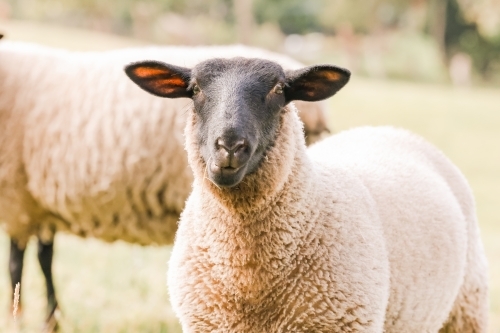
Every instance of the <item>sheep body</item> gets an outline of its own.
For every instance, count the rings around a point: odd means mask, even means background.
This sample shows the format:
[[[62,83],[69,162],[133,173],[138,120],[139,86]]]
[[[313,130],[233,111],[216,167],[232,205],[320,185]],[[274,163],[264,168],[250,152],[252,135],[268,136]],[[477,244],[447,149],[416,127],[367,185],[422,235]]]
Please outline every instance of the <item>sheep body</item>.
[[[54,230],[65,230],[83,236],[93,236],[109,241],[119,239],[142,244],[171,242],[175,232],[178,215],[190,190],[192,180],[183,149],[182,127],[185,121],[183,113],[188,101],[167,101],[152,98],[129,83],[123,76],[120,53],[73,53],[26,44],[14,43],[3,43],[0,48],[2,87],[1,101],[2,127],[0,155],[2,160],[1,192],[6,194],[0,200],[2,219],[10,237],[24,244],[31,235],[51,237]]]
[[[320,169],[310,174],[311,165],[305,158],[305,151],[299,147],[303,142],[294,136],[302,130],[284,117],[283,123],[274,147],[267,155],[266,161],[255,175],[248,175],[240,187],[241,192],[250,195],[252,204],[231,205],[225,206],[219,202],[224,196],[201,178],[195,144],[190,139],[191,126],[189,121],[186,138],[190,163],[195,163],[195,183],[182,216],[168,271],[169,289],[173,308],[180,319],[184,332],[210,331],[216,332],[356,332],[367,324],[376,332],[382,328],[389,287],[389,264],[374,259],[386,256],[383,234],[376,213],[375,204],[361,184],[349,172],[339,171],[342,181],[334,187],[348,188],[347,194],[332,189],[329,172]],[[272,193],[251,193],[248,189],[256,179],[271,184]],[[344,212],[330,208],[332,202],[341,202]],[[364,212],[346,223],[342,223],[347,216],[352,217],[358,211]],[[362,306],[356,302],[372,304],[373,308]],[[329,312],[332,305],[337,309],[336,313]],[[364,277],[365,270],[375,273]],[[345,330],[333,329],[343,325]],[[356,246],[361,241],[364,247]]]
[[[101,52],[71,52],[24,43],[3,41],[0,46],[0,190],[0,219],[8,234],[22,246],[32,234],[50,240],[55,230],[64,230],[83,236],[93,236],[107,241],[122,240],[143,244],[168,244],[172,242],[177,226],[178,217],[191,188],[192,178],[183,147],[184,140],[182,132],[191,100],[162,100],[151,96],[136,87],[125,78],[122,69],[125,64],[144,57],[167,59],[171,62],[189,66],[211,56],[225,57],[240,54],[272,57],[293,69],[301,65],[287,57],[258,49],[241,46],[211,47],[154,47]],[[312,103],[304,103],[302,107],[313,111],[311,140],[315,138],[314,130],[324,131],[324,109]],[[303,114],[307,118],[307,109]]]
[[[188,158],[195,175],[194,187],[182,215],[168,270],[168,281],[172,305],[182,324],[184,332],[409,332],[487,332],[487,292],[486,261],[480,241],[471,192],[464,178],[455,166],[436,149],[418,137],[405,131],[391,128],[361,128],[341,133],[314,145],[306,152],[299,120],[292,106],[288,106],[282,112],[279,134],[256,173],[246,175],[236,190],[220,188],[205,179],[205,166],[196,139],[196,114],[188,120],[186,130]]]
[[[479,232],[472,193],[463,175],[443,154],[423,139],[404,130],[387,127],[350,130],[312,147],[307,151],[312,160],[329,168],[351,170],[361,179],[375,201],[383,230],[391,273],[391,288],[386,315],[385,331],[390,332],[438,332],[483,332],[487,330],[487,263]]]

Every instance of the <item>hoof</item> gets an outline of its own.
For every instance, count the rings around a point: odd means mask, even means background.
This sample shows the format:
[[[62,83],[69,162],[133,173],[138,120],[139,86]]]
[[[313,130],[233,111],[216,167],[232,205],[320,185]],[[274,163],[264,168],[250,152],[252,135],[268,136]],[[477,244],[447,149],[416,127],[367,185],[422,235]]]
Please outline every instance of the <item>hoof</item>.
[[[46,318],[45,324],[42,330],[43,333],[51,333],[58,332],[59,330],[58,320],[60,319],[61,313],[57,305],[56,305]]]

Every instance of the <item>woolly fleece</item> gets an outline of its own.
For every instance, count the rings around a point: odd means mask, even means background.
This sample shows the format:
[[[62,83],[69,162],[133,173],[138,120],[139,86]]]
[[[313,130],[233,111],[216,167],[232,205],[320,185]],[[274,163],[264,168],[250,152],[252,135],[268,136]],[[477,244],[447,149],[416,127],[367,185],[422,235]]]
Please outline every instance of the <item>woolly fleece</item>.
[[[92,236],[107,241],[121,240],[143,244],[169,244],[173,241],[179,215],[191,190],[192,176],[185,154],[183,132],[188,111],[192,103],[189,99],[174,100],[157,98],[146,93],[132,83],[123,72],[124,65],[137,60],[147,58],[190,66],[212,56],[231,57],[236,55],[268,57],[290,68],[299,68],[301,64],[287,57],[258,49],[241,46],[209,47],[157,47],[130,49],[105,52],[72,52],[25,43],[2,41],[0,47],[0,167],[0,223],[11,237],[23,246],[32,234],[50,240],[56,230],[64,230],[82,236]],[[327,128],[323,105],[305,102],[300,105],[306,124],[311,130],[307,135],[310,142],[318,139]]]
[[[218,188],[205,178],[205,165],[194,140],[195,118],[192,114],[186,126],[186,142],[189,162],[195,174],[194,187],[181,218],[168,272],[168,282],[173,309],[181,321],[183,332],[391,332],[395,333],[458,332],[487,332],[487,294],[486,261],[480,240],[471,192],[464,178],[446,157],[422,139],[403,130],[386,127],[354,129],[323,140],[306,151],[300,122],[292,105],[282,110],[281,127],[275,143],[256,172],[246,176],[237,188]]]

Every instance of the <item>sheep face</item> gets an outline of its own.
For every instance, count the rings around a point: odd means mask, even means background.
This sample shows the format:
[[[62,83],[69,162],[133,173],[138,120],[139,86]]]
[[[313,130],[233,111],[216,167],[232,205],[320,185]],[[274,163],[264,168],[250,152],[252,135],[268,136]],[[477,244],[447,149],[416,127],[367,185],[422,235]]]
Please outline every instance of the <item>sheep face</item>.
[[[349,71],[328,65],[308,67],[300,70],[284,72],[281,66],[273,62],[260,59],[232,58],[234,59],[213,59],[200,63],[191,70],[186,68],[150,61],[135,63],[127,66],[126,73],[134,82],[147,91],[158,96],[171,98],[184,97],[192,98],[194,105],[193,110],[196,123],[196,141],[207,169],[208,177],[219,187],[232,187],[238,185],[246,175],[256,171],[267,150],[272,145],[280,127],[280,114],[288,103],[294,100],[317,101],[330,97],[346,84],[350,75]]]

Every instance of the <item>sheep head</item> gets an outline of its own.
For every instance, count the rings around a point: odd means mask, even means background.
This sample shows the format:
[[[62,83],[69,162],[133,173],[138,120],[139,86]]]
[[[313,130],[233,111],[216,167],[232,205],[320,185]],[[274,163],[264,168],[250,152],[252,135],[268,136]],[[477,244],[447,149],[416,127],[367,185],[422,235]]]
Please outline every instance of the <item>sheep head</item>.
[[[279,126],[280,113],[288,103],[294,100],[317,101],[325,99],[333,95],[349,81],[350,71],[330,65],[319,65],[285,72],[280,65],[270,61],[259,59],[234,58],[232,59],[213,59],[205,61],[190,69],[154,61],[139,62],[128,65],[125,70],[132,81],[148,92],[161,97],[175,98],[184,97],[191,98],[194,103],[193,112],[195,113],[197,142],[208,171],[208,177],[219,187],[232,187],[238,185],[246,175],[254,172],[258,167],[268,148],[273,145]]]

